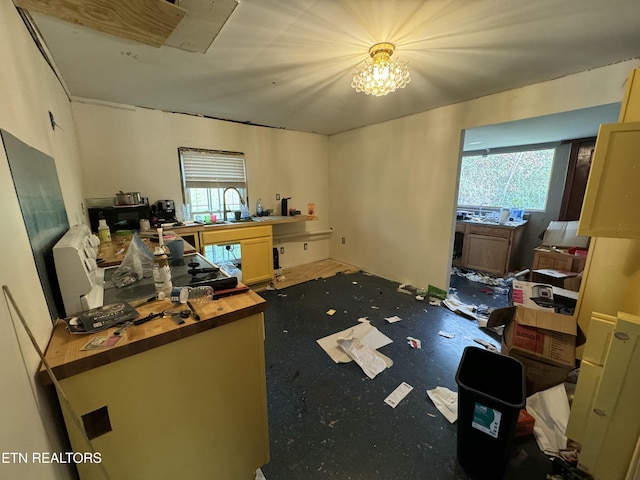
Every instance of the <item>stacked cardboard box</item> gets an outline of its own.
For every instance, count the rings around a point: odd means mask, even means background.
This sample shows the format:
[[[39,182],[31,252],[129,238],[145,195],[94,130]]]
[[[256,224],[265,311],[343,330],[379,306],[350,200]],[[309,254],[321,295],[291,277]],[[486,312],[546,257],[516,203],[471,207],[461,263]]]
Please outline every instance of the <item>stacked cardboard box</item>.
[[[527,282],[513,281],[512,300],[513,306],[495,310],[490,316],[487,326],[492,327],[504,325],[502,340],[501,351],[521,361],[525,368],[525,375],[528,395],[549,388],[565,381],[569,372],[576,367],[575,347],[584,342],[584,337],[573,316],[555,313],[551,286]]]

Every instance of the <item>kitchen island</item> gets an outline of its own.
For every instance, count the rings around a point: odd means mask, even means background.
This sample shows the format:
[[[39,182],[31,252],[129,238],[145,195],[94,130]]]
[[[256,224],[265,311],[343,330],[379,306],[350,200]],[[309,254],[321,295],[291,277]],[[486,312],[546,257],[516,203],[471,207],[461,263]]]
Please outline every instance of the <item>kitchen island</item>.
[[[253,479],[255,470],[269,461],[264,350],[263,312],[267,303],[252,290],[194,305],[201,319],[195,322],[192,315],[180,326],[170,317],[160,317],[126,330],[116,346],[94,350],[82,350],[93,337],[112,336],[116,327],[95,334],[75,335],[68,333],[63,322],[56,324],[45,356],[60,384],[71,410],[58,392],[73,452],[89,452],[90,448],[76,424],[83,424],[96,452],[100,453],[102,464],[82,463],[77,465],[81,479],[103,479],[103,466],[112,479],[148,479],[171,478],[208,479]],[[185,305],[156,300],[138,307],[139,319],[162,310],[181,310]],[[43,369],[38,378],[45,383],[49,378]]]

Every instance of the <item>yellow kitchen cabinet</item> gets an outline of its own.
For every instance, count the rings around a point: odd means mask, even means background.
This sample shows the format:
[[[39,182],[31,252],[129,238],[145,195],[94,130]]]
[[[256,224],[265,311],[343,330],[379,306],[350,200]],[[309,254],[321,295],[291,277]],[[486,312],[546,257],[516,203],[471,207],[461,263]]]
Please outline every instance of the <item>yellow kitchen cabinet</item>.
[[[240,241],[242,256],[242,273],[243,283],[248,284],[253,284],[261,282],[270,281],[273,276],[273,255],[272,251],[273,245],[271,236],[259,237]]]
[[[621,480],[634,478],[638,459],[636,450],[640,436],[640,370],[640,316],[620,313],[615,317],[594,313],[575,396],[567,428],[567,436],[576,440],[583,445],[578,459],[580,468],[601,480]]]
[[[579,235],[598,237],[625,238],[640,238],[640,225],[635,215],[635,211],[640,203],[640,149],[640,122],[624,122],[613,124],[604,124],[600,126],[584,200],[578,231]]]
[[[242,268],[242,282],[247,285],[254,285],[259,283],[271,281],[273,277],[273,250],[272,229],[271,225],[261,225],[257,226],[243,226],[235,228],[219,227],[212,227],[200,232],[200,245],[203,252],[207,245],[215,245],[239,243],[241,248]]]
[[[263,312],[251,313],[262,308],[251,292],[219,300],[205,306],[197,304],[204,319],[197,323],[189,321],[179,327],[169,318],[161,318],[130,329],[118,345],[105,351],[84,351],[79,348],[87,341],[85,336],[69,335],[62,324],[57,327],[47,353],[65,395],[60,401],[72,449],[76,452],[90,451],[79,425],[84,425],[94,450],[100,454],[101,463],[81,462],[76,466],[81,480],[104,480],[104,469],[112,480],[201,479],[254,479],[256,470],[269,461],[269,450],[264,353],[264,333]],[[156,306],[147,308],[141,315],[158,310]]]
[[[640,120],[640,68],[633,69],[628,76],[625,88],[625,95],[621,107],[620,118],[626,121],[636,121]]]

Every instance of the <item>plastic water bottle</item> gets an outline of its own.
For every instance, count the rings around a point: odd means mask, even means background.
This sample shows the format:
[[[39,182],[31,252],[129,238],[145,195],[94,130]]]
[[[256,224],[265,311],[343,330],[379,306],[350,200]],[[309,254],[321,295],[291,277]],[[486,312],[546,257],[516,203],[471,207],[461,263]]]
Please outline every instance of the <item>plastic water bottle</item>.
[[[256,211],[256,215],[260,217],[261,216],[263,215],[263,208],[262,204],[261,199],[258,199],[257,204]]]
[[[195,287],[189,287],[188,300],[197,303],[201,303],[207,301],[211,299],[214,293],[214,289],[210,286],[199,286]]]
[[[100,240],[102,243],[111,241],[111,236],[110,229],[106,222],[106,219],[99,219],[98,236]]]
[[[153,275],[156,293],[159,298],[170,298],[172,289],[171,272],[167,256],[161,247],[156,247],[154,253],[154,258]]]

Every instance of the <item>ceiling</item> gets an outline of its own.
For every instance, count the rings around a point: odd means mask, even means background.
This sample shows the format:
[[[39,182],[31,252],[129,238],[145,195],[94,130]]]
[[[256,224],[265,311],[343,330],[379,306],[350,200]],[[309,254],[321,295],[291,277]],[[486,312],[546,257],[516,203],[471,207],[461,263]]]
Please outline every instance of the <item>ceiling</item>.
[[[290,0],[238,0],[238,4],[204,53],[189,52],[166,44],[158,48],[97,31],[35,12],[30,12],[59,72],[72,96],[293,130],[332,134],[634,58],[640,57],[640,1],[636,0]],[[354,92],[350,85],[354,67],[367,58],[370,45],[384,40],[396,44],[396,55],[409,63],[412,79],[408,87],[380,98]],[[203,6],[216,4],[215,0],[189,0]],[[188,11],[182,22],[189,20],[188,1],[176,2]]]

